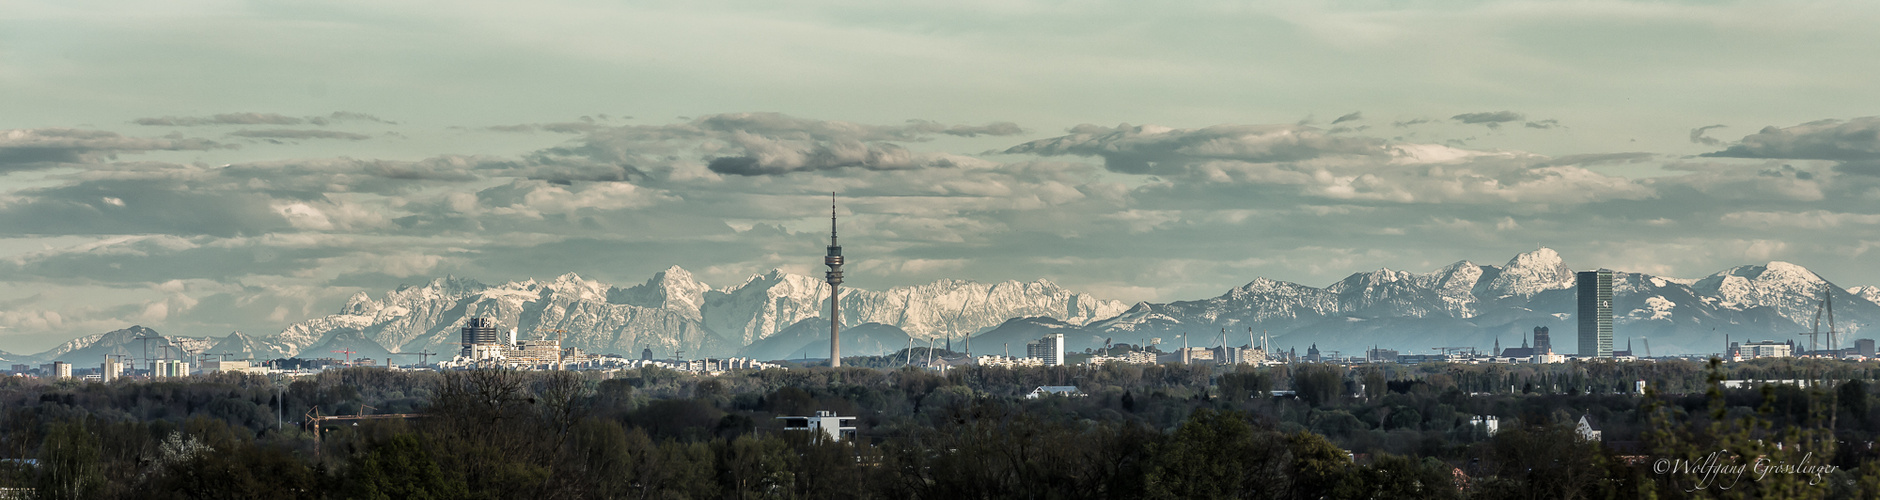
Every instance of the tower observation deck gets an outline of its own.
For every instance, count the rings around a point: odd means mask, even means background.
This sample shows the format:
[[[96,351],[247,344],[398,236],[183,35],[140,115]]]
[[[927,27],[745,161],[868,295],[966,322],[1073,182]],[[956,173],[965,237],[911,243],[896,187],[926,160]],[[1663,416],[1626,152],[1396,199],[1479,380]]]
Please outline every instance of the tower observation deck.
[[[825,258],[825,265],[830,268],[825,277],[831,291],[830,296],[831,346],[830,367],[841,367],[841,360],[839,338],[840,323],[839,306],[839,287],[842,282],[842,274],[841,267],[844,262],[840,246],[837,239],[836,222],[836,205],[835,198],[836,194],[831,192],[831,238]]]

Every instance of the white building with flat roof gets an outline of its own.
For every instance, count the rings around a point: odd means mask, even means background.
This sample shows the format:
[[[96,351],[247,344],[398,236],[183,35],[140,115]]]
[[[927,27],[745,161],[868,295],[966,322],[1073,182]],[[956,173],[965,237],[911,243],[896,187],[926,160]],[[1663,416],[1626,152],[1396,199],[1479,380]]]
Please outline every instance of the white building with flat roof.
[[[847,439],[854,439],[856,435],[855,417],[848,417],[838,416],[834,412],[818,410],[814,416],[780,416],[775,418],[784,421],[784,431],[807,431],[816,432],[818,437],[838,442]]]

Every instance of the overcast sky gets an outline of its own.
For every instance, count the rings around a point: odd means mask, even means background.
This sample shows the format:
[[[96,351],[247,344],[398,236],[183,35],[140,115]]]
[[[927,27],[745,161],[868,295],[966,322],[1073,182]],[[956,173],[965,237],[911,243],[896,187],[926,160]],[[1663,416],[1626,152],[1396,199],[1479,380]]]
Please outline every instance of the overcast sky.
[[[1573,268],[1604,267],[1690,278],[1775,259],[1806,265],[1845,287],[1880,283],[1880,57],[1880,2],[944,2],[914,6],[875,2],[311,2],[11,0],[0,10],[0,349],[30,354],[72,337],[142,324],[173,335],[273,334],[291,322],[334,312],[345,297],[456,274],[491,283],[572,273],[625,286],[675,264],[720,287],[771,269],[818,273],[829,191],[840,192],[850,285],[876,289],[953,277],[985,281],[1046,279],[1109,299],[1163,301],[1207,298],[1261,276],[1318,286],[1376,267],[1425,271],[1463,259],[1495,265],[1541,244],[1559,250]]]

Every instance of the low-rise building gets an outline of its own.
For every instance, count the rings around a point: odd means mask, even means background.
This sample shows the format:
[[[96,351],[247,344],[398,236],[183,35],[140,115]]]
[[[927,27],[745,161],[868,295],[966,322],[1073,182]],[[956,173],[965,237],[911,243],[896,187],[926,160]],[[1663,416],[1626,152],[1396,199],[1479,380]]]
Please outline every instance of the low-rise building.
[[[1025,357],[1027,358],[1017,358],[999,355],[985,355],[976,358],[975,363],[982,366],[998,366],[1009,367],[1032,366],[1044,366],[1043,360],[1039,358]]]
[[[826,439],[839,442],[845,439],[854,439],[856,434],[855,417],[848,417],[838,416],[834,412],[818,410],[814,416],[780,416],[775,418],[784,421],[784,431],[807,431],[816,433],[816,439]]]
[[[1042,397],[1051,396],[1078,397],[1086,396],[1075,386],[1039,386],[1033,391],[1024,396],[1028,399],[1037,399]]]

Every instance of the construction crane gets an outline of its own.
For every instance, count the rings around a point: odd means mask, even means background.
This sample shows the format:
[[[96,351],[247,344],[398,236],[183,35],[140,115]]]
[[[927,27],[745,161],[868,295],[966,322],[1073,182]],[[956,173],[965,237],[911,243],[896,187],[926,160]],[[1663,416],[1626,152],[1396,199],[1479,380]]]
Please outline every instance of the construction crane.
[[[368,415],[363,414],[353,415],[319,416],[317,404],[305,414],[306,421],[304,425],[313,432],[316,443],[316,459],[321,455],[321,433],[322,424],[334,422],[353,421],[355,426],[359,420],[405,419],[422,418],[425,414],[390,414]],[[362,403],[362,414],[365,408],[372,408]]]
[[[160,335],[147,335],[134,338],[134,340],[141,341],[143,345],[143,359],[147,364],[154,361],[150,357],[149,342],[153,340],[162,340],[167,342],[167,340]]]
[[[351,366],[350,359],[350,354],[358,353],[357,351],[347,350],[335,350],[329,352],[337,353],[341,353],[345,355],[345,362],[347,366]]]

